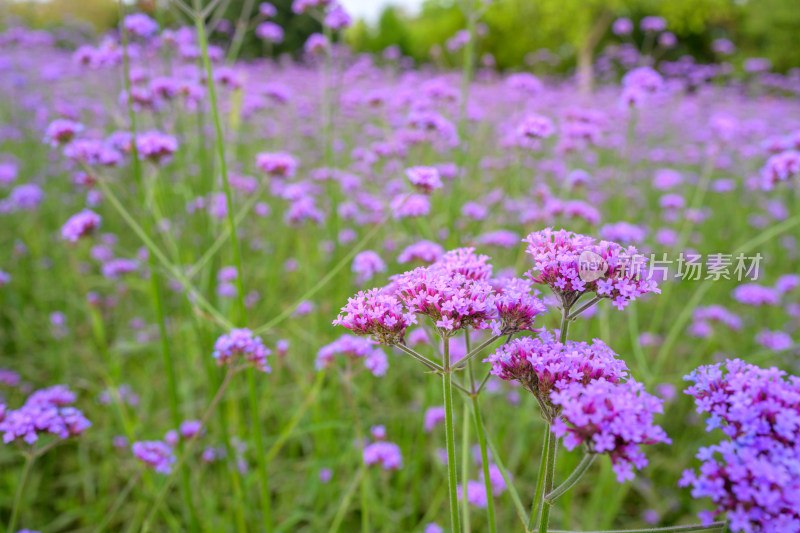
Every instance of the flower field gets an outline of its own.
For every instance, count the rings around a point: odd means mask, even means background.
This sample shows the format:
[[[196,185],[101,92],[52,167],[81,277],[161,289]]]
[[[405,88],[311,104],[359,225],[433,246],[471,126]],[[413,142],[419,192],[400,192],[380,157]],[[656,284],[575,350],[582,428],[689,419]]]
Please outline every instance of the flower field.
[[[722,56],[732,43],[719,41],[719,64],[659,61],[629,46],[608,48],[597,60],[598,82],[592,91],[573,80],[469,65],[461,71],[411,64],[391,48],[381,56],[353,54],[333,36],[350,21],[342,9],[320,0],[296,0],[295,10],[316,12],[324,26],[295,58],[236,60],[236,41],[219,40],[204,24],[206,14],[181,4],[194,25],[164,28],[142,12],[125,14],[118,30],[92,41],[11,25],[0,34],[0,514],[6,531],[377,532],[691,531],[800,532],[800,303],[800,75],[777,74],[752,57],[735,76]],[[262,3],[258,36],[267,41],[283,35]],[[453,38],[452,47],[472,60],[470,29]],[[666,35],[657,17],[647,17],[643,31]],[[631,31],[618,19],[613,32]]]

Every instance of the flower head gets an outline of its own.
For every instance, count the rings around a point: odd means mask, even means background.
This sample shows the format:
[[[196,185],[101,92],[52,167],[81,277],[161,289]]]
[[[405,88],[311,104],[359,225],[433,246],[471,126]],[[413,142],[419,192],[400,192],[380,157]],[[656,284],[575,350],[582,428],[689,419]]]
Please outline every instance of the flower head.
[[[87,209],[70,217],[61,229],[62,238],[70,242],[77,242],[80,238],[90,234],[101,224],[101,217],[92,211]]]
[[[345,327],[358,335],[371,335],[373,339],[382,344],[392,345],[403,342],[406,328],[417,321],[415,316],[405,312],[399,300],[394,296],[376,289],[361,291],[353,297],[348,299],[348,303],[342,308],[342,312],[332,324]]]
[[[406,169],[406,175],[413,186],[420,192],[427,194],[431,194],[434,190],[442,188],[443,186],[439,172],[435,167],[417,166]]]
[[[233,329],[227,334],[220,336],[215,343],[214,350],[212,355],[220,366],[237,362],[236,360],[243,358],[248,362],[252,364],[259,370],[266,372],[272,371],[267,363],[267,357],[272,352],[263,345],[261,338],[253,334],[249,329],[243,328],[240,329]]]
[[[645,279],[643,270],[647,259],[638,254],[636,248],[632,246],[626,248],[616,243],[608,241],[596,241],[590,237],[563,230],[554,231],[549,229],[531,233],[525,240],[528,244],[526,252],[534,258],[534,268],[528,274],[534,282],[548,285],[556,294],[565,308],[570,308],[584,293],[594,293],[599,297],[610,298],[618,309],[622,309],[635,299],[649,292],[661,293],[654,279]]]
[[[491,373],[504,380],[516,380],[532,393],[547,407],[552,407],[550,400],[552,390],[562,389],[572,383],[586,384],[593,380],[602,378],[610,383],[616,383],[627,377],[627,365],[604,343],[596,338],[592,343],[569,341],[563,344],[557,341],[551,332],[544,332],[538,337],[521,337],[501,346],[484,361],[492,364]]]
[[[165,475],[171,473],[172,465],[177,461],[173,448],[163,441],[139,441],[132,444],[132,451],[135,457],[140,461],[151,467],[157,472]]]
[[[613,383],[601,378],[586,384],[575,382],[551,393],[551,401],[560,408],[560,416],[551,427],[556,437],[563,437],[564,446],[570,451],[584,442],[593,453],[604,453],[610,456],[618,481],[622,482],[633,478],[633,468],[640,469],[647,465],[648,461],[639,446],[643,444],[671,443],[663,429],[653,423],[654,414],[663,413],[662,400],[647,393],[641,383],[633,382]]]

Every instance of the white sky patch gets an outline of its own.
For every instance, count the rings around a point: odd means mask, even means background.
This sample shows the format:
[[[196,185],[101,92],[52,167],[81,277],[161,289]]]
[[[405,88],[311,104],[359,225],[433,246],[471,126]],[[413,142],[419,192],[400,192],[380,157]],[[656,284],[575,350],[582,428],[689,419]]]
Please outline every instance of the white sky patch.
[[[384,8],[388,5],[394,5],[412,13],[418,12],[424,0],[338,0],[346,9],[349,14],[355,18],[365,19],[368,23],[376,22]]]

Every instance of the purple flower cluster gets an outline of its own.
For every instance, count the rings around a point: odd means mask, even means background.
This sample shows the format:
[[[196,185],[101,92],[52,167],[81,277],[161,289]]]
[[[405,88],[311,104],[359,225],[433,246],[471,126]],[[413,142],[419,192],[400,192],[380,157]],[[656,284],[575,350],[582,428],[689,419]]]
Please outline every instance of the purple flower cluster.
[[[260,337],[254,335],[249,329],[243,328],[233,329],[227,334],[220,336],[215,343],[213,356],[219,366],[238,363],[242,358],[259,370],[265,372],[270,372],[271,369],[267,363],[267,357],[272,351],[265,347]]]
[[[363,359],[365,367],[375,376],[379,377],[384,375],[388,369],[388,361],[385,352],[375,347],[369,340],[351,335],[342,335],[339,339],[329,344],[324,346],[318,351],[315,363],[316,370],[320,370],[330,367],[334,362],[336,355],[343,355],[352,360]]]
[[[501,322],[499,334],[508,335],[524,331],[538,331],[534,327],[535,318],[540,314],[547,312],[547,308],[543,301],[535,296],[539,293],[533,289],[529,280],[517,278],[506,278],[500,280],[496,287],[496,293],[494,304]]]
[[[366,465],[379,465],[385,470],[400,470],[403,466],[403,459],[401,451],[398,445],[394,443],[385,441],[378,441],[366,445],[363,450],[363,460]]]
[[[342,312],[332,324],[345,327],[358,335],[371,335],[374,340],[382,344],[390,345],[403,343],[406,329],[410,325],[416,323],[416,316],[405,312],[398,299],[394,296],[376,289],[372,289],[368,291],[362,291],[348,299],[348,303],[342,308]]]
[[[696,498],[710,497],[716,506],[714,510],[700,513],[704,522],[708,523],[722,513],[727,512],[730,530],[743,532],[800,531],[800,450],[797,443],[800,438],[800,379],[776,368],[763,369],[735,358],[719,364],[700,367],[684,378],[693,384],[684,391],[694,398],[699,413],[708,412],[707,430],[720,429],[729,439],[718,444],[700,449],[696,457],[703,463],[698,472],[690,469],[685,471],[680,484],[692,487],[692,496]]]
[[[77,122],[65,119],[56,119],[49,124],[45,132],[44,142],[55,148],[70,141],[79,133],[83,130],[83,125]]]
[[[274,178],[288,179],[294,176],[299,165],[297,159],[288,153],[282,152],[276,153],[259,153],[256,157],[256,166],[265,173]]]
[[[57,385],[52,387],[37,391],[30,395],[22,407],[14,410],[5,410],[0,416],[0,430],[3,434],[3,442],[8,443],[21,439],[29,445],[35,444],[41,434],[51,434],[63,439],[81,434],[92,425],[84,416],[80,410],[69,405],[75,402],[76,396],[65,385]]]
[[[733,291],[731,296],[739,302],[747,305],[756,306],[777,306],[780,302],[780,293],[773,288],[760,285],[756,283],[747,283],[737,286]]]
[[[61,229],[62,238],[70,242],[77,242],[80,238],[91,234],[94,230],[100,226],[101,221],[101,217],[97,214],[90,210],[86,209],[70,217]]]
[[[548,409],[547,415],[552,413],[551,393],[555,390],[560,390],[573,383],[586,384],[595,379],[603,379],[611,383],[617,383],[628,376],[628,370],[625,362],[604,343],[596,338],[591,344],[585,342],[569,341],[563,344],[557,341],[552,333],[545,331],[537,337],[521,337],[501,346],[484,361],[492,364],[491,373],[506,381],[518,381]]]
[[[594,293],[599,297],[611,299],[616,307],[620,310],[639,297],[649,292],[660,293],[655,280],[643,278],[646,258],[638,254],[636,248],[632,246],[625,248],[616,243],[607,241],[596,241],[590,237],[563,230],[554,231],[549,228],[530,234],[525,240],[528,244],[527,251],[534,258],[534,268],[528,274],[534,282],[548,285],[559,298],[563,307],[568,309],[585,293]]]
[[[420,192],[426,194],[430,194],[435,190],[443,187],[439,171],[436,167],[416,166],[406,169],[406,174],[411,184]]]
[[[448,336],[470,325],[476,329],[486,329],[490,327],[489,321],[494,317],[494,289],[487,280],[470,278],[455,269],[451,270],[443,263],[444,259],[428,267],[421,267],[393,278],[394,293],[410,313],[416,313],[430,317],[441,334]]]
[[[414,261],[420,261],[424,263],[433,263],[440,259],[444,253],[442,246],[431,241],[423,240],[408,246],[403,250],[397,258],[397,261],[402,264]]]
[[[693,322],[689,328],[689,332],[694,336],[704,338],[710,337],[713,334],[712,323],[721,323],[733,330],[739,330],[742,326],[742,321],[740,317],[720,305],[712,305],[705,307],[697,307],[693,313]]]
[[[163,441],[139,441],[132,444],[132,451],[136,459],[151,467],[157,472],[165,475],[170,473],[173,465],[177,460],[173,449],[170,445]]]
[[[356,275],[356,282],[359,284],[365,283],[373,278],[375,274],[386,271],[387,267],[385,263],[377,253],[371,250],[367,250],[359,253],[354,257],[351,269]]]
[[[178,143],[175,137],[156,131],[150,131],[136,135],[136,146],[138,155],[140,159],[146,159],[158,163],[167,161],[178,150]]]
[[[761,172],[761,185],[764,190],[771,190],[778,183],[784,181],[788,181],[794,177],[800,175],[800,151],[794,150],[788,150],[771,156],[767,161]]]
[[[633,381],[614,383],[601,378],[586,384],[575,382],[569,384],[551,394],[552,403],[560,408],[560,417],[552,424],[552,430],[556,437],[563,437],[563,444],[569,451],[582,444],[587,445],[591,453],[609,454],[619,483],[634,478],[633,469],[643,469],[649,462],[640,448],[642,444],[671,443],[663,429],[653,423],[654,414],[663,413],[662,400],[646,392],[643,385]]]

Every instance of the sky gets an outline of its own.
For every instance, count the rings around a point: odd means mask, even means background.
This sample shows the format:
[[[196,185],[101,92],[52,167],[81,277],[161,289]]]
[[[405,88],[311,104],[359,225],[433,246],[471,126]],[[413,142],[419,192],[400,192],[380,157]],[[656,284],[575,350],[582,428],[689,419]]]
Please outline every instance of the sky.
[[[391,4],[404,8],[412,13],[417,11],[422,4],[424,0],[338,0],[354,18],[362,18],[369,22],[376,22],[379,16],[384,7]]]

